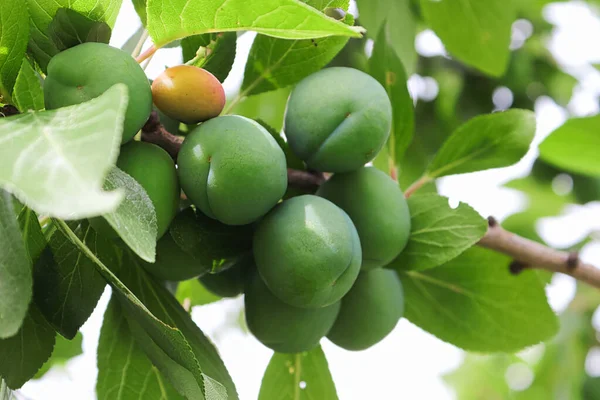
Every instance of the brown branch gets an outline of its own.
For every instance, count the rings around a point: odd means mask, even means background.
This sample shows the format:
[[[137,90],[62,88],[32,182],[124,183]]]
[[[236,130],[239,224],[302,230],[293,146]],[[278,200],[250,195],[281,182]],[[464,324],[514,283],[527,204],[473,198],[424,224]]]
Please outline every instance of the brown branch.
[[[578,257],[577,253],[561,251],[545,246],[537,242],[527,239],[505,230],[499,224],[489,225],[488,231],[478,244],[483,247],[511,256],[515,261],[511,266],[511,272],[517,273],[526,268],[539,269],[566,274],[574,278],[600,289],[600,270],[593,265],[582,262]]]
[[[0,118],[3,117],[8,117],[19,114],[18,110],[15,106],[11,105],[6,105],[2,107],[0,107]]]
[[[158,145],[168,152],[175,161],[183,141],[183,137],[174,135],[167,131],[161,123],[157,112],[153,111],[148,120],[142,129],[142,140],[151,143]],[[326,179],[322,173],[314,171],[306,171],[291,169],[288,168],[288,185],[301,189],[315,191]]]
[[[148,120],[142,129],[142,139],[143,141],[155,144],[167,151],[175,161],[177,156],[184,138],[182,137],[174,135],[167,131],[160,122],[158,113],[153,110]]]

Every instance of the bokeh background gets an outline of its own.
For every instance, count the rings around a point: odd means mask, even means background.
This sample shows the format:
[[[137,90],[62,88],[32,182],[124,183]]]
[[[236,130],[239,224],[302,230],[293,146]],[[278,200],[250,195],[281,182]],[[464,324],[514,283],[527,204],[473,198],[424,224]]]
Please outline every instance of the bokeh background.
[[[589,202],[584,205],[567,204],[573,188],[574,177],[558,172],[546,187],[522,191],[504,186],[529,174],[537,154],[536,145],[569,117],[595,115],[599,110],[600,76],[596,63],[600,64],[600,8],[592,2],[572,1],[555,3],[539,0],[521,0],[546,4],[539,21],[520,19],[514,23],[511,47],[514,51],[509,72],[512,81],[482,79],[476,74],[463,74],[462,87],[482,92],[475,112],[480,113],[520,106],[534,107],[538,124],[535,142],[527,156],[513,167],[444,178],[438,181],[438,192],[450,198],[451,204],[468,203],[484,216],[492,215],[501,220],[517,215],[535,222],[535,233],[548,244],[562,248],[580,245],[582,259],[600,266],[600,244],[593,239],[600,229],[600,202]],[[443,342],[403,320],[386,339],[367,351],[353,353],[337,348],[325,339],[322,344],[330,365],[340,399],[503,399],[527,392],[526,399],[548,398],[528,390],[535,380],[536,366],[552,348],[552,344],[537,345],[513,357],[507,355],[492,357],[467,355],[459,349]],[[244,330],[241,298],[237,298],[194,308],[191,315],[204,332],[215,342],[235,382],[242,400],[257,398],[262,376],[272,353]],[[42,379],[29,382],[16,393],[17,398],[34,400],[57,399],[95,400],[96,352],[102,317],[110,296],[108,288],[94,313],[83,327],[83,354],[72,359],[64,366],[52,368]],[[452,89],[452,79],[440,73],[442,67],[451,62],[440,40],[432,31],[425,29],[416,34],[415,46],[420,58],[419,74],[410,75],[409,88],[417,108],[417,132],[437,112],[437,121],[444,121],[437,106]],[[571,357],[571,347],[551,360],[558,369],[585,371],[576,378],[594,382],[592,378],[600,376],[600,347],[584,346],[583,367],[580,358]],[[554,276],[547,289],[550,304],[557,313],[565,316],[572,308],[577,284],[568,276]],[[255,34],[248,32],[238,37],[236,62],[224,85],[229,99],[233,98],[241,85],[245,62]],[[125,0],[113,32],[111,45],[120,47],[138,30],[140,23],[131,3]],[[166,67],[182,63],[180,48],[159,50],[146,69],[149,78],[154,78]],[[529,215],[546,206],[547,196],[564,198],[567,205],[551,216],[537,219]],[[591,311],[583,316],[583,325],[593,333],[600,329],[600,313]],[[552,391],[554,399],[571,399],[568,389],[557,388]],[[269,106],[260,112],[276,120],[281,111]],[[367,58],[372,48],[372,42],[367,41],[359,43]],[[589,389],[586,399],[600,398],[600,393]],[[466,108],[455,105],[449,110],[460,114]],[[536,62],[518,61],[533,53]],[[352,3],[350,11],[360,19],[356,6]],[[550,71],[542,65],[546,58],[551,66]],[[286,96],[286,91],[271,96]]]

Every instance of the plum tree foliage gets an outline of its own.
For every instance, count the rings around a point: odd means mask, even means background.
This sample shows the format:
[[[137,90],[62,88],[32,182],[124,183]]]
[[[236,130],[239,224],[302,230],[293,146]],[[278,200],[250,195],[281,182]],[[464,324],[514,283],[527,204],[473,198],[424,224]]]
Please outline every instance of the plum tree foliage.
[[[93,311],[106,284],[113,290],[99,340],[97,397],[101,399],[192,399],[222,400],[242,398],[216,347],[191,318],[191,307],[242,296],[247,332],[275,353],[266,370],[258,398],[262,400],[338,399],[321,342],[352,351],[366,350],[385,339],[405,319],[450,344],[489,356],[466,357],[464,363],[445,378],[461,399],[498,398],[595,398],[597,382],[585,374],[586,353],[599,344],[589,320],[600,302],[600,270],[581,260],[577,253],[592,237],[561,250],[550,249],[535,229],[538,218],[558,216],[567,205],[600,201],[599,117],[570,118],[541,143],[530,173],[505,185],[528,196],[528,206],[500,222],[463,203],[456,207],[437,191],[437,178],[512,166],[530,151],[536,130],[534,102],[542,95],[566,106],[577,80],[561,69],[543,44],[552,27],[542,16],[544,2],[390,0],[356,1],[356,16],[347,0],[246,0],[134,0],[142,27],[121,49],[108,44],[122,0],[77,1],[3,0],[0,12],[0,398],[11,398],[11,392],[81,352],[80,328]],[[560,314],[551,309],[544,290],[555,272],[581,280],[573,304]],[[226,95],[222,83],[233,68],[238,33],[256,31],[238,94]],[[185,63],[168,67],[151,82],[145,72],[145,64],[163,47],[179,48]],[[414,36],[423,29],[432,29],[448,51],[444,56],[417,55]],[[535,374],[530,387],[517,392],[503,380],[515,362],[528,363]],[[438,90],[433,99],[410,93],[407,82],[412,73],[436,80]],[[511,90],[513,103],[498,111],[492,98],[498,86]],[[543,355],[534,361],[520,357],[519,351],[544,342]],[[531,28],[524,43],[510,43],[524,23]],[[553,190],[567,175],[574,186],[566,195]]]

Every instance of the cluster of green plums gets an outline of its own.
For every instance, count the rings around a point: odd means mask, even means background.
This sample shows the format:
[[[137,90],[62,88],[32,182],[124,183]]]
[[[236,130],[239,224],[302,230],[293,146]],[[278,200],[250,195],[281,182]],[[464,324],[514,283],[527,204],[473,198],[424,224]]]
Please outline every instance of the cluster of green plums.
[[[163,281],[180,281],[198,277],[206,288],[223,298],[245,294],[246,325],[259,341],[278,352],[290,353],[311,350],[323,337],[348,350],[363,350],[382,340],[396,325],[404,311],[402,284],[394,271],[383,268],[398,256],[408,241],[410,222],[409,208],[396,182],[376,168],[366,167],[386,143],[391,127],[391,105],[385,89],[366,73],[347,68],[328,68],[308,76],[293,89],[287,105],[284,130],[290,150],[303,161],[308,169],[332,174],[316,193],[284,197],[288,188],[286,155],[271,134],[260,124],[248,118],[232,115],[220,116],[226,100],[221,83],[207,71],[186,65],[166,69],[151,85],[142,69],[130,55],[104,44],[86,43],[60,53],[50,61],[44,91],[47,110],[72,105],[97,97],[113,85],[121,82],[129,88],[129,101],[123,126],[122,147],[116,165],[139,182],[155,206],[158,231],[156,262],[146,264],[147,271]],[[175,163],[166,151],[153,144],[132,140],[148,119],[154,106],[159,110],[163,124],[176,134],[181,123],[192,125],[184,140]],[[117,235],[102,218],[92,218],[91,223],[100,234]]]

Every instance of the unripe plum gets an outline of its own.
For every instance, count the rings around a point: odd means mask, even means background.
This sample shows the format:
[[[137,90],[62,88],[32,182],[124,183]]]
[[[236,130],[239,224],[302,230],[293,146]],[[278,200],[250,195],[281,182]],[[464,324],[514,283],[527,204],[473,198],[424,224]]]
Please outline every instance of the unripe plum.
[[[154,104],[166,115],[176,120],[189,124],[199,123],[218,116],[223,109],[226,99],[224,90],[218,79],[206,70],[191,65],[180,65],[167,69],[152,82],[152,92]]]
[[[362,270],[368,270],[387,265],[403,250],[407,243],[410,233],[411,222],[408,206],[403,194],[397,183],[384,173],[372,167],[364,167],[355,171],[347,173],[335,174],[320,187],[316,194],[331,201],[341,208],[349,215],[357,229],[361,241],[362,251]]]
[[[356,69],[341,67],[334,67],[324,69],[309,76],[300,82],[291,93],[286,110],[284,130],[291,149],[313,169],[326,172],[347,172],[361,167],[374,158],[384,145],[390,133],[392,114],[391,104],[385,89],[373,77]]]
[[[377,269],[372,271],[361,273],[349,293],[342,299],[340,312],[332,328],[327,336],[334,344],[347,350],[364,350],[379,342],[392,331],[404,312],[404,296],[400,279],[395,271],[384,269]]]
[[[157,243],[156,252],[156,259],[154,263],[143,263],[144,269],[151,274],[161,280],[176,282],[191,279],[208,273],[210,270],[209,266],[196,259],[191,255],[182,250],[175,242],[168,231]]]
[[[275,207],[259,224],[255,232],[253,246],[255,261],[259,272],[269,289],[281,300],[295,307],[316,308],[327,306],[340,300],[351,288],[360,270],[361,258],[361,250],[359,238],[353,223],[345,212],[328,200],[312,195],[304,195],[287,200]]]
[[[117,166],[136,180],[145,190],[154,205],[157,221],[158,238],[163,236],[177,212],[180,198],[180,190],[175,165],[169,154],[159,146],[149,143],[136,141],[123,146],[117,161]]]
[[[340,309],[339,301],[325,307],[314,309],[299,308],[291,306],[283,302],[271,293],[258,274],[254,273],[247,282],[245,290],[245,315],[248,328],[255,337],[266,346],[280,353],[295,353],[309,350],[317,346],[321,338],[325,336],[332,326]]]
[[[131,55],[121,50],[102,43],[87,42],[61,52],[51,59],[47,69],[48,73],[44,82],[44,94],[45,106],[47,110],[83,103],[99,96],[115,84],[122,83],[127,86],[129,98],[123,126],[122,144],[133,138],[146,122],[152,109],[152,95],[149,82],[143,70]]]
[[[233,225],[249,224],[264,215],[281,199],[287,187],[287,171],[285,155],[274,139],[261,125],[245,117],[228,115],[212,119],[200,125],[186,136],[178,156],[178,172],[182,189],[190,200],[205,214],[226,224]]]

